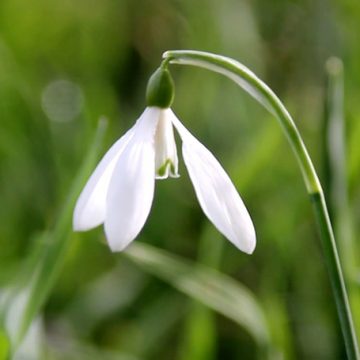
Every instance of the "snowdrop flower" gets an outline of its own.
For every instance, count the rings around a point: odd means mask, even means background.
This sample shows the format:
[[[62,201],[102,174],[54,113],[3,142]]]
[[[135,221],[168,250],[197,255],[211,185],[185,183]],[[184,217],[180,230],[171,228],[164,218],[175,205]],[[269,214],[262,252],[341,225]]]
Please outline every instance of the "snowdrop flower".
[[[220,232],[238,248],[247,253],[252,253],[256,244],[255,232],[251,219],[241,199],[229,177],[211,152],[192,135],[177,118],[170,108],[174,93],[172,79],[167,69],[162,66],[150,78],[147,90],[147,102],[148,106],[132,128],[125,133],[108,151],[98,165],[85,186],[77,201],[73,218],[73,226],[75,231],[85,231],[104,223],[106,237],[112,251],[121,251],[133,241],[142,229],[150,212],[154,194],[155,179],[164,179],[168,177],[178,177],[178,158],[173,129],[174,126],[181,138],[183,157],[199,202],[205,214]]]

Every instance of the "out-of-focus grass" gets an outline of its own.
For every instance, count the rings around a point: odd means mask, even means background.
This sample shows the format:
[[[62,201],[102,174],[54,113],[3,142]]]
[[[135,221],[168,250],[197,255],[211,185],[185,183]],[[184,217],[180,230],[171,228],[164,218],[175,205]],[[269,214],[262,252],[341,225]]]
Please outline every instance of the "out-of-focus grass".
[[[162,51],[179,48],[190,48],[221,53],[241,60],[269,83],[290,109],[315,160],[317,168],[321,168],[322,111],[325,89],[323,66],[328,56],[337,55],[344,60],[345,92],[344,101],[348,160],[349,210],[354,220],[354,233],[359,234],[360,198],[360,165],[359,44],[358,39],[360,7],[357,1],[235,1],[164,1],[50,1],[1,0],[0,8],[0,289],[12,288],[26,262],[29,276],[34,269],[32,259],[40,234],[47,233],[58,220],[58,211],[64,205],[76,172],[83,162],[99,116],[106,116],[110,122],[102,152],[133,123],[144,107],[144,94],[147,78],[158,65]],[[270,333],[271,345],[289,358],[338,359],[343,357],[343,346],[309,206],[297,168],[276,124],[255,102],[230,82],[206,71],[171,67],[177,88],[174,110],[190,130],[215,153],[236,184],[254,220],[258,238],[257,249],[251,257],[240,253],[220,236],[201,212],[183,164],[180,179],[158,182],[152,212],[143,231],[143,240],[156,247],[217,269],[249,289],[264,310]],[[189,358],[255,359],[258,355],[251,337],[243,329],[224,317],[188,299],[150,274],[146,274],[122,256],[111,254],[106,246],[102,229],[72,235],[62,268],[41,311],[41,347],[45,348],[44,358],[65,359],[113,358],[136,359],[138,355],[148,359]],[[359,243],[354,240],[354,259],[359,259]]]

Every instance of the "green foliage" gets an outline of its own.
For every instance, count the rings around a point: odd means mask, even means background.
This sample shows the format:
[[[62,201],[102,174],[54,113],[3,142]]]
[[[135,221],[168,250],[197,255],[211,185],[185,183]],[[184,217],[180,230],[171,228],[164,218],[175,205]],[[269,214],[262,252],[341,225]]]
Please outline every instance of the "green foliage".
[[[147,271],[171,283],[174,287],[195,299],[207,305],[236,322],[247,330],[258,344],[262,346],[269,346],[269,336],[264,315],[261,308],[254,296],[243,286],[234,282],[229,278],[214,271],[200,266],[194,267],[179,259],[164,252],[147,245],[135,243],[124,253],[138,263]]]
[[[2,359],[6,359],[8,356],[10,347],[9,340],[4,330],[1,329],[0,332],[0,358]]]

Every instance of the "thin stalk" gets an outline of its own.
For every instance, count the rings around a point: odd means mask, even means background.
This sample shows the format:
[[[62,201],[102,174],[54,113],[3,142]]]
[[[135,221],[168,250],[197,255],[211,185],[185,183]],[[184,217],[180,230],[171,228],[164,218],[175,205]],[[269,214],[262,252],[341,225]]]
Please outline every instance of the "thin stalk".
[[[340,59],[333,57],[326,62],[327,86],[326,100],[325,107],[325,131],[323,132],[325,137],[324,161],[326,165],[328,183],[327,190],[329,202],[329,207],[330,217],[334,226],[335,235],[338,240],[340,258],[344,263],[344,275],[348,286],[354,284],[354,280],[356,271],[356,263],[353,239],[353,234],[346,173],[346,149],[345,124],[343,104],[344,100],[344,85],[343,66]],[[351,294],[351,287],[349,291]]]
[[[221,74],[234,81],[257,100],[277,118],[281,125],[298,161],[308,193],[312,201],[322,242],[325,261],[327,267],[343,335],[348,358],[352,360],[360,359],[356,335],[341,267],[331,224],[321,185],[309,155],[295,124],[290,114],[280,100],[270,88],[251,71],[241,63],[226,57],[204,52],[185,50],[165,52],[163,56],[165,62],[171,64],[190,65],[204,68]]]
[[[340,259],[344,265],[343,270],[346,284],[348,288],[349,299],[354,315],[355,327],[358,331],[360,327],[359,319],[360,303],[360,293],[356,279],[357,260],[354,239],[353,221],[352,217],[348,191],[347,176],[346,142],[344,110],[344,76],[343,63],[339,58],[331,57],[326,63],[327,86],[326,87],[325,108],[324,129],[323,133],[324,137],[324,160],[327,185],[325,189],[329,204],[330,217],[333,224],[335,235],[339,247]]]
[[[72,210],[77,197],[89,171],[94,165],[98,157],[107,127],[107,119],[100,119],[92,143],[82,166],[74,179],[69,195],[60,213],[53,230],[45,236],[47,241],[44,245],[44,250],[33,273],[30,276],[27,284],[18,291],[20,295],[23,291],[26,295],[25,305],[17,310],[21,312],[19,326],[12,340],[13,346],[12,351],[14,352],[19,347],[31,324],[49,295],[58,277],[71,244],[71,232]],[[18,293],[15,291],[14,298],[10,299],[10,306],[14,303]]]
[[[209,308],[197,301],[191,300],[189,313],[185,324],[184,341],[180,359],[214,359],[216,352],[217,342],[217,338],[214,313]],[[217,238],[219,234],[214,232],[214,228],[209,226],[209,223],[206,223],[200,236],[198,252],[197,263],[203,265],[207,266],[212,269],[218,270],[220,263],[224,243]]]

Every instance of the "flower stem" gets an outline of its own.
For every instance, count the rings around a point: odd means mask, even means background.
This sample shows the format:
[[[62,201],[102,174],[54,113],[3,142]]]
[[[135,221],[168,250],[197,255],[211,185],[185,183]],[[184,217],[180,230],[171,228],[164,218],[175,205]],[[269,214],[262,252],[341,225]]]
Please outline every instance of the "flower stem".
[[[291,116],[280,100],[270,88],[251,71],[242,64],[230,58],[209,53],[189,50],[168,51],[162,56],[172,64],[189,65],[200,67],[222,74],[235,82],[257,100],[278,119],[293,150],[298,161],[306,187],[312,201],[322,242],[323,250],[335,301],[346,348],[348,359],[353,360],[360,359],[356,335],[341,267],[334,237],[322,188],[315,170],[306,148]]]

